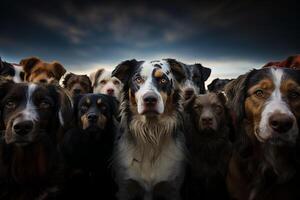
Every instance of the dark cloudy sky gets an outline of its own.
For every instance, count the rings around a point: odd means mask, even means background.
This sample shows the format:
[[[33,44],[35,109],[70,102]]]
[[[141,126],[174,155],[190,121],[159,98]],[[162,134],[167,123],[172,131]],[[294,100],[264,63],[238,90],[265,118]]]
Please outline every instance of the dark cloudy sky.
[[[97,67],[105,66],[111,67],[126,59],[136,58],[141,60],[156,59],[170,57],[189,63],[200,62],[213,69],[214,76],[234,76],[254,67],[259,67],[270,60],[280,60],[290,55],[300,53],[300,19],[299,8],[295,1],[284,1],[280,2],[244,0],[238,1],[200,1],[200,3],[185,1],[160,1],[149,3],[141,1],[133,2],[129,1],[115,2],[92,1],[88,0],[82,1],[10,1],[2,0],[0,6],[0,55],[5,61],[16,62],[27,56],[38,56],[47,61],[58,60],[70,71],[81,72],[88,72]]]

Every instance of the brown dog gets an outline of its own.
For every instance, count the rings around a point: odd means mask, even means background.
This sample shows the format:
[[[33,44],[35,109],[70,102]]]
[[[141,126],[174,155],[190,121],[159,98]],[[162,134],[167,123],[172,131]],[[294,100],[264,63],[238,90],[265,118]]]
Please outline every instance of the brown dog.
[[[36,57],[30,57],[21,60],[19,64],[23,66],[25,73],[25,78],[24,76],[25,81],[38,83],[39,82],[45,83],[49,83],[57,81],[57,83],[66,71],[64,67],[59,63],[55,61],[51,63],[47,63],[43,61]]]
[[[66,73],[61,79],[60,83],[62,87],[67,89],[71,94],[73,96],[80,94],[92,93],[92,85],[90,80],[88,76],[86,75],[79,75],[72,73]]]

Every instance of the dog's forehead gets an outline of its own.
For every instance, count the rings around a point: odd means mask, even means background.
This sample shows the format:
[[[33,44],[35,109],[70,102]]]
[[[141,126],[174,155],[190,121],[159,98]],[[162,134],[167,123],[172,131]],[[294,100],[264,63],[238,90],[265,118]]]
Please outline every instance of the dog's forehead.
[[[109,79],[111,78],[111,71],[105,70],[103,70],[103,71],[98,79],[99,81]]]
[[[145,77],[150,77],[153,73],[154,69],[155,70],[159,73],[159,72],[165,74],[168,78],[172,78],[170,71],[170,66],[168,62],[164,60],[159,60],[155,61],[145,61],[141,66],[140,74]]]

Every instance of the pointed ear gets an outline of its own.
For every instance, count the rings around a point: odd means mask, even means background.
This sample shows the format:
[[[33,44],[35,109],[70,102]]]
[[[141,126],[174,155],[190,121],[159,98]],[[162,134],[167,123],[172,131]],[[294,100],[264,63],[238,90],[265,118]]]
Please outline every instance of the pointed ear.
[[[203,66],[202,66],[200,63],[201,67],[202,80],[205,81],[210,77],[211,73],[211,69]],[[198,65],[200,64],[195,64]]]
[[[66,72],[65,68],[59,63],[57,62],[53,62],[52,65],[53,66],[52,71],[54,74],[56,80],[60,80],[60,79]]]
[[[98,80],[101,75],[104,71],[105,69],[103,68],[98,69],[97,71],[90,74],[90,78],[92,87],[96,87]]]
[[[25,73],[25,76],[24,78],[27,82],[29,77],[29,76],[33,68],[37,63],[41,61],[39,58],[35,57],[30,57],[28,58],[23,59],[20,61],[20,65],[24,67],[23,68]]]
[[[169,63],[171,71],[178,83],[180,83],[186,79],[186,74],[184,69],[185,65],[183,63],[179,62],[174,59],[164,59]]]
[[[132,75],[132,74],[136,69],[139,66],[144,62],[142,61],[138,61],[134,59],[132,60],[128,60],[124,61],[117,66],[115,68],[113,71],[111,76],[114,77],[112,76],[116,77],[125,85],[127,84],[129,79]]]
[[[69,73],[65,73],[60,79],[59,84],[62,86],[60,87],[66,88],[67,87],[67,83],[69,79],[73,76],[74,76],[74,74],[70,72]]]

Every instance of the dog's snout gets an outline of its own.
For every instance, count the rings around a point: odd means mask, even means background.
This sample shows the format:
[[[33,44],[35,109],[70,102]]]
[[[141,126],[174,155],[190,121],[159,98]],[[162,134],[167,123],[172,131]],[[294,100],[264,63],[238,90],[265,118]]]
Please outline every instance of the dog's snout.
[[[24,121],[16,123],[13,127],[14,132],[19,135],[24,136],[31,132],[33,130],[33,126],[34,126],[33,122],[29,120],[25,121]]]
[[[76,94],[80,94],[81,93],[81,89],[79,89],[77,88],[72,91]]]
[[[202,123],[207,124],[211,124],[213,120],[211,117],[204,117],[206,118],[202,118]]]
[[[97,114],[93,113],[92,113],[87,116],[87,117],[90,122],[96,122],[98,118]]]
[[[107,89],[107,94],[109,95],[113,95],[114,93],[114,89]]]
[[[293,124],[293,119],[289,116],[284,114],[280,114],[278,113],[271,116],[270,115],[269,122],[269,126],[275,131],[279,133],[283,133],[287,132],[292,128]]]
[[[153,93],[147,93],[149,94],[145,94],[143,97],[143,101],[147,104],[145,105],[151,105],[149,106],[154,105],[156,104],[158,100],[157,96]]]

